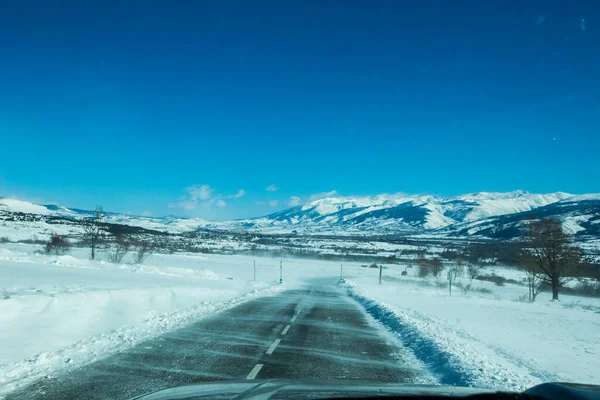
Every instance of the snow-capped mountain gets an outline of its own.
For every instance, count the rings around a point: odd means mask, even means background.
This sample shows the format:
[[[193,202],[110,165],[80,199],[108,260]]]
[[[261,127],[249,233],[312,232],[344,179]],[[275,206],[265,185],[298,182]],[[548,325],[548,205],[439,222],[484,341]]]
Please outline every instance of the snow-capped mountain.
[[[383,195],[372,197],[349,198],[343,197],[317,200],[305,205],[292,208],[260,218],[238,221],[239,227],[260,229],[283,230],[295,229],[299,231],[327,231],[334,229],[347,232],[367,231],[375,231],[383,233],[399,232],[408,233],[421,233],[442,231],[447,228],[469,222],[479,221],[494,217],[526,212],[575,197],[569,193],[534,194],[522,191],[516,191],[505,193],[495,193],[485,192],[448,198],[431,196]],[[596,195],[589,195],[592,199]]]
[[[430,234],[442,236],[477,236],[497,238],[511,238],[520,235],[519,225],[522,220],[529,218],[553,217],[561,219],[565,229],[575,234],[600,236],[600,194],[574,195],[561,192],[545,194],[535,194],[522,191],[503,193],[482,192],[448,198],[399,194],[368,197],[333,197],[321,199],[262,217],[222,222],[209,222],[201,219],[169,217],[154,218],[106,212],[105,222],[150,230],[177,234],[202,228],[270,233],[293,233],[347,235],[366,234]],[[4,236],[7,230],[20,237],[35,232],[44,234],[57,233],[76,233],[78,226],[68,222],[89,216],[93,212],[50,205],[38,205],[12,198],[0,198],[0,236]]]

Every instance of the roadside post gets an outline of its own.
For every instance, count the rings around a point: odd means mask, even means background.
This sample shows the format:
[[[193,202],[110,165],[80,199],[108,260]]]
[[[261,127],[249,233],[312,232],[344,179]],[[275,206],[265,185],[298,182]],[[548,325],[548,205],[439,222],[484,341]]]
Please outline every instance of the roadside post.
[[[256,281],[256,262],[255,260],[253,264],[254,276],[254,281]]]
[[[282,261],[280,261],[280,278],[279,282],[281,285],[283,281],[282,274]]]
[[[379,271],[379,283],[381,286],[382,282],[382,270],[383,266],[384,265],[380,264]]]

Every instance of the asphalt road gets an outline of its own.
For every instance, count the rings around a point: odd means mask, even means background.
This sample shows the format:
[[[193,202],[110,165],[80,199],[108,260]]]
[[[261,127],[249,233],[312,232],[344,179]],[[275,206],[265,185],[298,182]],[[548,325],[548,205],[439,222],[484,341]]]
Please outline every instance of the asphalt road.
[[[174,386],[218,380],[263,379],[341,380],[412,383],[422,373],[404,364],[396,343],[375,326],[356,303],[335,287],[312,287],[305,290],[289,290],[276,296],[259,298],[136,346],[91,364],[55,377],[41,380],[5,397],[9,399],[127,399],[146,393]]]

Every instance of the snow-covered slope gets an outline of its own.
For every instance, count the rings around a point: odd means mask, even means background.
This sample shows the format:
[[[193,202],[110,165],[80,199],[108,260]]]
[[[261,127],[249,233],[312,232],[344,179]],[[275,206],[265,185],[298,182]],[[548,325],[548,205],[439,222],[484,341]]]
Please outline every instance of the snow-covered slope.
[[[13,198],[4,197],[0,197],[0,211],[14,212],[47,215],[52,212],[47,207],[38,205],[28,202]]]
[[[34,238],[43,239],[48,235],[57,234],[71,235],[80,233],[81,228],[77,221],[84,218],[88,218],[93,215],[93,211],[67,208],[62,206],[50,205],[40,205],[14,198],[0,197],[0,237],[7,237],[14,240],[26,240]],[[180,233],[192,231],[208,224],[205,220],[193,218],[163,217],[156,218],[106,212],[104,222],[111,224],[116,224],[132,226],[154,231],[173,233]]]
[[[455,204],[459,204],[459,210],[467,212],[462,218],[458,218],[459,222],[473,221],[489,217],[529,211],[536,208],[541,207],[572,197],[570,194],[561,192],[546,194],[533,194],[522,191],[515,191],[506,193],[494,193],[484,192],[455,197],[448,202]]]
[[[579,196],[572,196],[556,202],[540,207],[518,213],[514,213],[483,219],[455,224],[444,229],[440,233],[453,235],[464,236],[476,235],[502,239],[517,237],[520,232],[520,223],[525,219],[534,218],[538,219],[545,218],[554,218],[562,221],[563,229],[573,234],[593,236],[600,236],[600,194]]]

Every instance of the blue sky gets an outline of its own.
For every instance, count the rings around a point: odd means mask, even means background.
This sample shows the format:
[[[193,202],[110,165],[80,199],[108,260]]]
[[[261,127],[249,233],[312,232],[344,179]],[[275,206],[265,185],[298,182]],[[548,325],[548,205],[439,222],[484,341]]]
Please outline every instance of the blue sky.
[[[600,133],[600,3],[572,1],[273,1],[203,1],[53,2],[35,0],[3,4],[0,28],[0,194],[82,208],[102,204],[106,210],[224,219],[262,215],[308,199],[316,194],[335,190],[344,196],[402,192],[450,196],[475,191],[598,192]]]

